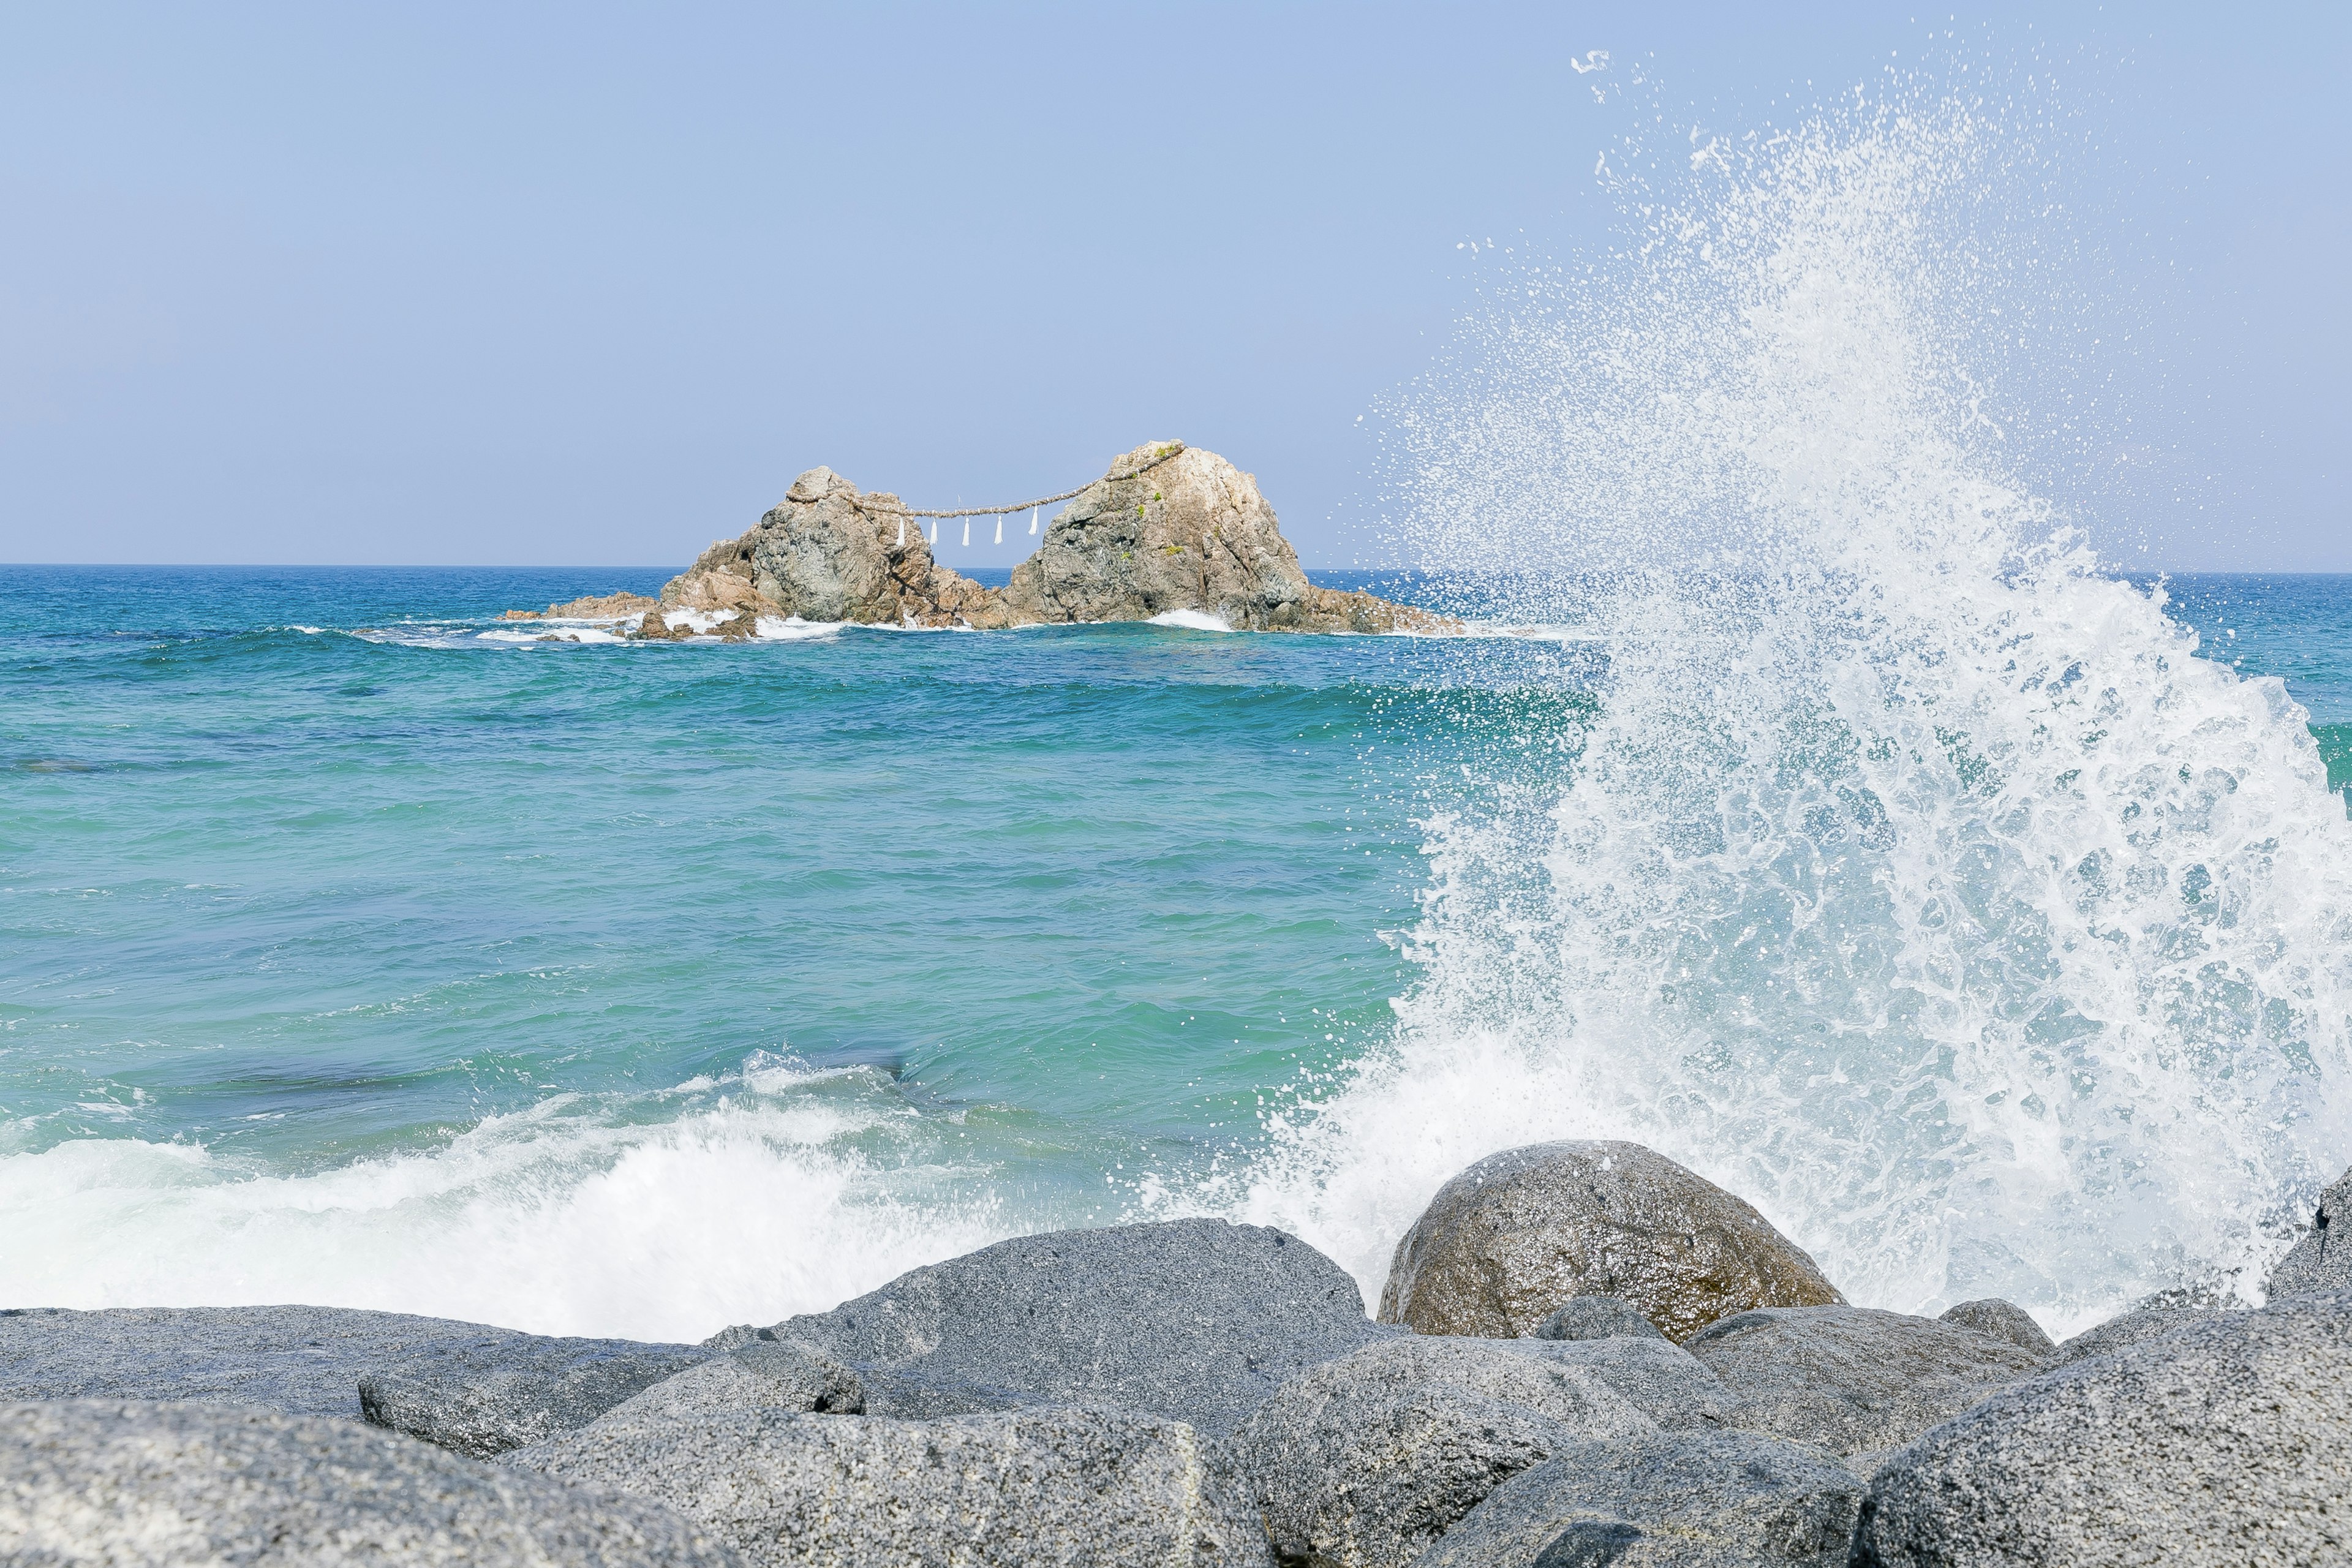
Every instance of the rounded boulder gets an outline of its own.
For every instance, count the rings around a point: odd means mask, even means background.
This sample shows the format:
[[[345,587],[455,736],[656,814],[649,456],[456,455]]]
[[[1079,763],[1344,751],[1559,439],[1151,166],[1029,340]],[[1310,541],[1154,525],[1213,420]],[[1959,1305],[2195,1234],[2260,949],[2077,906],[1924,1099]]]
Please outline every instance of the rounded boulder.
[[[1593,1141],[1539,1144],[1492,1155],[1446,1183],[1399,1243],[1378,1316],[1422,1333],[1508,1338],[1533,1333],[1560,1303],[1580,1296],[1608,1295],[1628,1301],[1677,1343],[1720,1319],[1757,1308],[1843,1304],[1842,1297],[1806,1254],[1745,1202],[1653,1151],[1631,1142]]]

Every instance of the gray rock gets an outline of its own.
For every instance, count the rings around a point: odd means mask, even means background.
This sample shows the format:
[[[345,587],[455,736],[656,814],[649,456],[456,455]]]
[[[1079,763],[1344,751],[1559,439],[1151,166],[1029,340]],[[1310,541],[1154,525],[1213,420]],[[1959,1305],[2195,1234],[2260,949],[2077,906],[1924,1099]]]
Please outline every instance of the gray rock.
[[[2057,1348],[2032,1315],[2007,1300],[1989,1298],[1956,1304],[1940,1315],[1940,1321],[2002,1340],[2047,1362],[2055,1356]]]
[[[1097,1411],[1061,1409],[962,1416],[931,1422],[755,1411],[683,1421],[605,1421],[518,1452],[505,1461],[580,1485],[613,1488],[667,1504],[722,1537],[761,1568],[854,1563],[1120,1568],[1144,1563],[1201,1568],[1271,1563],[1264,1532],[1214,1447],[1184,1424]]]
[[[1246,1476],[1278,1557],[1370,1568],[1402,1568],[1509,1476],[1536,1465],[1574,1439],[1634,1436],[1655,1432],[1657,1423],[1586,1367],[1538,1342],[1405,1337],[1366,1347],[1292,1379],[1239,1426],[1230,1442],[1235,1463]]]
[[[1779,1564],[1843,1568],[1864,1486],[1851,1472],[1813,1448],[1755,1433],[1683,1433],[1573,1445],[1496,1489],[1417,1562],[1423,1568],[1755,1568]]]
[[[1549,1315],[1530,1332],[1533,1338],[1559,1341],[1580,1341],[1616,1338],[1651,1338],[1663,1340],[1666,1337],[1640,1310],[1618,1298],[1602,1295],[1578,1296]]]
[[[1812,1307],[1761,1310],[1722,1321],[1692,1338],[1685,1346],[1744,1404],[1740,1424],[1858,1459],[1857,1467],[1979,1403],[1998,1387],[2040,1370],[2042,1359],[2003,1341],[1937,1321],[1867,1309]]]
[[[2352,1226],[2344,1223],[2352,1217],[2352,1170],[2348,1170],[2321,1194],[2311,1227],[2274,1268],[2267,1282],[2267,1295],[2273,1300],[2297,1293],[2352,1289]]]
[[[1367,595],[1318,588],[1309,583],[1254,479],[1214,453],[1172,442],[1150,443],[1115,459],[1103,479],[1087,489],[1053,519],[1036,552],[1014,569],[1002,597],[1011,624],[1139,621],[1175,611],[1213,616],[1235,629],[1374,632],[1459,630],[1456,622]]]
[[[2051,1360],[2052,1367],[2065,1365],[2165,1337],[2188,1327],[2217,1319],[2242,1316],[2243,1312],[2196,1307],[2143,1307],[2131,1310],[2073,1337],[2057,1347]]]
[[[1532,1331],[1561,1302],[1581,1295],[1612,1295],[1626,1300],[1677,1342],[1720,1318],[1756,1307],[1827,1304],[1843,1300],[1808,1257],[1739,1199],[1642,1146],[1615,1141],[1538,1144],[1490,1156],[1447,1182],[1399,1244],[1382,1297],[1379,1317],[1431,1334],[1517,1337]]]
[[[1895,1454],[1874,1478],[1857,1533],[1853,1562],[1866,1568],[1963,1564],[2316,1564],[2352,1561],[2352,1521],[2344,1500],[2352,1489],[2352,1296],[2295,1297],[2281,1310],[2205,1314],[2197,1321],[2037,1377],[2000,1394]]]
[[[656,1503],[573,1489],[532,1474],[499,1472],[417,1442],[338,1418],[294,1415],[250,1405],[70,1400],[0,1405],[0,1560],[19,1568],[103,1563],[114,1568],[186,1568],[197,1564],[369,1564],[391,1568],[731,1568],[739,1560],[723,1543]]]
[[[754,1341],[673,1374],[612,1407],[597,1419],[621,1421],[675,1420],[752,1409],[772,1409],[795,1413],[863,1415],[866,1402],[861,1381],[855,1372],[793,1344],[774,1341]]]
[[[1283,1232],[1205,1218],[1017,1237],[909,1274],[829,1312],[798,1317],[774,1326],[772,1333],[858,1371],[869,1414],[917,1417],[1047,1404],[1101,1405],[1171,1416],[1219,1436],[1296,1373],[1394,1332],[1368,1321],[1354,1280],[1328,1258]],[[734,1329],[706,1342],[714,1349],[744,1343],[755,1331]]]
[[[358,1380],[367,1367],[403,1358],[487,1352],[532,1337],[505,1329],[403,1314],[325,1308],[268,1307],[79,1310],[38,1309],[0,1310],[0,1400],[93,1398],[226,1401],[263,1405],[294,1414],[359,1416]]]
[[[1740,1424],[1741,1401],[1703,1363],[1684,1349],[1661,1339],[1644,1340],[1616,1338],[1609,1340],[1484,1342],[1508,1345],[1523,1353],[1538,1354],[1551,1365],[1578,1368],[1601,1380],[1665,1429],[1715,1429]]]
[[[699,1347],[632,1342],[514,1335],[485,1343],[447,1345],[366,1370],[358,1381],[361,1414],[368,1421],[475,1458],[487,1458],[585,1424],[649,1387],[709,1359],[711,1352]]]

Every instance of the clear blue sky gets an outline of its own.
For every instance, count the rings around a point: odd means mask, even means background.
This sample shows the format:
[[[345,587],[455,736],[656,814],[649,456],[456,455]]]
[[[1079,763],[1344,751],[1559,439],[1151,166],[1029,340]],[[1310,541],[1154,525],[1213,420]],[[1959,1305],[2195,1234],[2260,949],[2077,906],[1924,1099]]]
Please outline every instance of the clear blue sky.
[[[1079,484],[1129,445],[1171,437],[1214,447],[1257,474],[1310,566],[1370,562],[1374,451],[1359,417],[1423,368],[1475,299],[1476,266],[1457,241],[1509,233],[1563,258],[1604,242],[1614,212],[1592,184],[1594,152],[1625,129],[1568,68],[1589,48],[1636,60],[1712,124],[1736,126],[1860,80],[1920,47],[1931,17],[1906,5],[1693,5],[672,6],[215,5],[11,6],[0,26],[0,561],[671,563],[745,526],[814,463],[928,505],[1003,500]],[[2345,454],[2352,342],[2352,6],[1936,8],[1986,49],[2065,58],[2103,144],[2101,221],[2134,237],[2123,265],[2171,276],[2153,347],[2170,367],[2150,420],[2189,485],[2127,521],[2165,566],[2352,570]],[[950,562],[1010,564],[1016,529],[1003,550],[944,551]]]

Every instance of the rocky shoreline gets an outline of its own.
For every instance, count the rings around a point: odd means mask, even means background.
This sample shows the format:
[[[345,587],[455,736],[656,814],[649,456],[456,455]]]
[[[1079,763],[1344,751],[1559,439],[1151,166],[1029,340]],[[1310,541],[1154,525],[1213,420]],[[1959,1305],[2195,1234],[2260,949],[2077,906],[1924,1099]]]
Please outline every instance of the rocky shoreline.
[[[1050,521],[1037,548],[1002,589],[989,588],[936,562],[921,522],[895,494],[864,491],[824,467],[802,473],[782,500],[740,538],[718,541],[655,599],[624,593],[507,614],[508,620],[561,619],[613,622],[633,640],[746,639],[761,635],[761,623],[846,623],[925,628],[983,629],[1195,617],[1236,630],[1444,635],[1462,629],[1456,621],[1368,595],[1311,584],[1253,478],[1213,452],[1167,441],[1125,453]]]
[[[827,1312],[726,1329],[696,1345],[553,1338],[397,1314],[300,1307],[0,1313],[0,1560],[12,1563],[1121,1564],[1324,1568],[2343,1563],[2352,1546],[2352,1245],[2333,1219],[2352,1204],[2352,1173],[2330,1191],[2258,1310],[2146,1307],[2059,1345],[2008,1302],[1969,1301],[1933,1320],[1848,1306],[1808,1256],[1737,1197],[1636,1144],[1559,1142],[1490,1156],[1448,1183],[1401,1242],[1377,1320],[1338,1265],[1283,1231],[1198,1218],[1020,1237],[918,1270]]]

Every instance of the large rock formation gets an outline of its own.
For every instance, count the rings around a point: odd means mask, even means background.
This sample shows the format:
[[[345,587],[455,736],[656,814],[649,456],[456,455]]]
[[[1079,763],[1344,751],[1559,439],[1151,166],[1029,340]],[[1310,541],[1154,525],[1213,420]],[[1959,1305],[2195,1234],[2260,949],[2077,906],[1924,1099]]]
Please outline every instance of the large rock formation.
[[[922,525],[894,494],[863,492],[827,468],[809,469],[754,528],[738,539],[716,542],[662,592],[660,610],[644,622],[645,636],[675,638],[690,624],[674,612],[730,616],[721,625],[747,633],[761,616],[932,627],[1140,621],[1173,614],[1209,616],[1234,629],[1433,633],[1459,629],[1444,617],[1365,595],[1318,588],[1309,583],[1254,479],[1214,454],[1176,443],[1155,443],[1124,455],[1055,517],[1039,548],[1002,592],[988,589],[934,561]]]
[[[525,1472],[501,1472],[416,1441],[349,1421],[229,1404],[63,1401],[0,1405],[0,1561],[24,1568],[103,1563],[114,1568],[184,1568],[197,1564],[364,1564],[394,1568],[740,1568],[736,1555],[723,1542],[656,1502],[585,1491]]]
[[[1399,1244],[1382,1297],[1380,1318],[1430,1333],[1515,1337],[1534,1331],[1556,1310],[1580,1295],[1612,1295],[1633,1304],[1670,1338],[1680,1342],[1718,1319],[1759,1307],[1841,1304],[1843,1300],[1809,1258],[1746,1203],[1644,1147],[1617,1141],[1538,1144],[1483,1159],[1445,1184]]]

